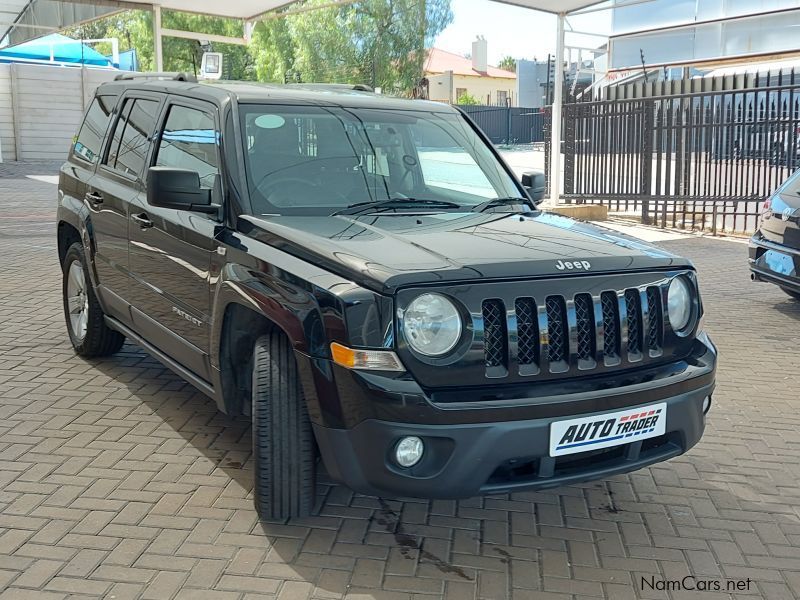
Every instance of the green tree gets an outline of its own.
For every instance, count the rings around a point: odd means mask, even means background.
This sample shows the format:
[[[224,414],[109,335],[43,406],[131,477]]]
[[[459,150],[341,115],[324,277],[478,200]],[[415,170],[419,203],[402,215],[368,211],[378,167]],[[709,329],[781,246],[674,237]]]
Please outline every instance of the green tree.
[[[516,72],[516,59],[508,55],[503,57],[499,63],[498,67],[507,71]]]
[[[452,20],[450,0],[362,0],[356,3],[272,18],[259,22],[254,29],[251,43],[247,46],[214,43],[214,50],[223,53],[223,76],[233,79],[252,79],[275,82],[291,81],[316,82],[366,83],[392,93],[407,94],[422,78],[425,49]],[[114,37],[120,38],[120,49],[136,48],[142,70],[154,70],[152,16],[150,11],[127,11],[66,32],[73,37],[91,38]],[[163,10],[163,27],[168,28],[238,37],[243,36],[241,21]],[[163,37],[164,70],[198,72],[202,52],[197,41],[178,38]],[[330,0],[309,0],[300,5],[306,7],[328,4]]]
[[[154,71],[152,12],[148,11],[127,11],[84,25],[69,29],[64,33],[71,37],[85,39],[115,37],[120,40],[120,50],[136,49],[141,71]],[[241,21],[163,10],[162,15],[162,25],[167,28],[238,37],[242,37],[243,31]],[[165,71],[184,71],[197,74],[203,53],[198,41],[165,36],[162,41],[164,66]],[[252,56],[245,46],[214,43],[214,50],[224,53],[224,68],[231,79],[255,79],[255,66]],[[106,54],[111,52],[110,45],[98,45],[98,50]]]
[[[472,95],[467,92],[463,92],[457,99],[457,104],[462,105],[479,105],[480,103],[476,97]]]

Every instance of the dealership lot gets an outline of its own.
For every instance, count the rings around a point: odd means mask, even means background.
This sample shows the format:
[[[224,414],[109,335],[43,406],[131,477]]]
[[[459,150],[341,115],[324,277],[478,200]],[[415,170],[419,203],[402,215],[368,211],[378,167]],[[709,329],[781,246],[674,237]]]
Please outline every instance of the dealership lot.
[[[460,502],[379,499],[357,495],[320,477],[321,515],[284,524],[259,523],[252,507],[249,425],[217,413],[214,403],[131,344],[111,359],[88,362],[73,355],[64,328],[55,245],[55,165],[0,165],[0,550],[0,598],[370,598],[697,598],[697,591],[676,589],[704,581],[718,582],[723,591],[703,593],[703,598],[793,598],[800,594],[800,306],[774,287],[749,282],[745,244],[690,236],[662,244],[693,259],[698,268],[707,312],[706,325],[720,349],[719,383],[705,437],[689,454],[630,475],[550,491],[478,498]]]

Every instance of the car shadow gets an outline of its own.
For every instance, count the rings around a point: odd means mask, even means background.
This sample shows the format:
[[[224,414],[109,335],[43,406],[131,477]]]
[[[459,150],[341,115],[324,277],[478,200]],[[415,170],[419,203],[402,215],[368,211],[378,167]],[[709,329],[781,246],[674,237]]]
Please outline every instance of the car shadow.
[[[788,298],[785,301],[774,303],[773,308],[782,314],[795,320],[800,322],[800,301]]]
[[[127,343],[122,350],[110,357],[89,361],[92,366],[117,383],[122,385],[151,412],[212,463],[250,494],[252,490],[251,444],[249,419],[230,417],[219,411],[214,400],[205,395],[137,346]]]
[[[414,506],[413,512],[431,509],[428,500],[404,498],[385,499],[358,494],[330,480],[321,462],[317,466],[317,501],[313,515],[281,521],[258,520],[252,507],[253,475],[251,430],[249,418],[232,418],[218,411],[215,402],[135,345],[127,344],[116,355],[86,363],[120,385],[146,408],[133,410],[137,418],[146,411],[162,421],[152,433],[166,425],[214,465],[209,469],[195,463],[186,470],[205,476],[214,476],[217,469],[241,488],[232,497],[239,510],[252,510],[251,526],[247,526],[248,535],[264,536],[265,557],[253,574],[266,577],[302,581],[315,581],[319,574],[320,554],[328,554],[332,548],[317,547],[317,541],[309,548],[305,543],[307,539],[330,539],[332,545],[337,532],[343,527],[342,521],[354,520],[360,528],[366,522],[365,541],[395,548],[399,556],[407,561],[428,563],[443,575],[463,581],[474,581],[474,572],[450,563],[448,554],[425,545],[427,526],[402,519],[409,504]],[[357,557],[328,557],[334,570],[353,567],[343,564]],[[378,598],[384,597],[382,590],[369,590]],[[332,587],[330,593],[345,593]],[[168,440],[171,436],[165,433],[160,440]],[[225,508],[232,507],[226,497]],[[225,494],[230,486],[224,485]]]

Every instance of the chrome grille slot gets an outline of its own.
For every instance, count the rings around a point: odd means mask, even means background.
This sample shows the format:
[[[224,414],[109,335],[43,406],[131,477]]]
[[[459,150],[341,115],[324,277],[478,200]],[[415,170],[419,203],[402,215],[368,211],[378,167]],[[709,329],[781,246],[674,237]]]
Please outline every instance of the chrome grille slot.
[[[502,301],[498,299],[489,299],[482,302],[482,310],[484,333],[483,339],[485,362],[487,376],[494,377],[504,376],[507,372],[508,340],[507,325],[504,306]]]
[[[649,286],[646,291],[648,307],[648,333],[647,331],[648,348],[651,356],[657,356],[661,354],[663,342],[663,309],[660,290],[657,286]]]
[[[642,306],[640,294],[637,289],[627,289],[624,294],[625,300],[627,328],[628,333],[627,344],[628,359],[632,362],[642,359]]]
[[[550,372],[559,372],[568,368],[569,348],[569,334],[567,320],[565,299],[560,296],[548,296],[545,303],[547,320],[547,338],[548,342],[547,349]]]
[[[593,300],[590,294],[577,294],[574,299],[576,322],[577,354],[580,368],[592,368],[596,364],[594,358],[596,351],[596,336]]]
[[[604,355],[605,365],[616,364],[620,361],[620,327],[618,301],[616,293],[608,291],[601,294],[601,302],[603,323]]]
[[[517,354],[517,361],[519,365],[519,374],[524,375],[534,375],[539,373],[540,353],[540,347],[537,306],[533,298],[522,297],[515,300],[515,311],[517,323],[517,343],[518,347]]]

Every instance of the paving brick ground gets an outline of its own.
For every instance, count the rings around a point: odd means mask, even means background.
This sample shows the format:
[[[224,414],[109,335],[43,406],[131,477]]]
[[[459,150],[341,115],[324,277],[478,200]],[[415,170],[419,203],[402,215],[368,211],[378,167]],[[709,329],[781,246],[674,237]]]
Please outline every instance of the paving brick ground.
[[[704,440],[689,454],[628,476],[540,493],[524,493],[457,502],[393,501],[361,496],[321,480],[325,501],[320,516],[281,525],[259,523],[251,505],[249,424],[217,414],[213,403],[134,346],[127,345],[116,358],[89,362],[73,355],[63,324],[54,234],[55,185],[25,177],[54,174],[53,166],[0,166],[0,598],[144,598],[148,599],[341,598],[559,599],[576,598],[800,598],[800,375],[800,305],[770,286],[749,282],[744,244],[694,238],[665,244],[697,261],[708,314],[706,323],[722,351],[715,404]],[[727,594],[650,590],[641,580],[678,579],[688,574],[719,581],[752,579],[749,591]]]

